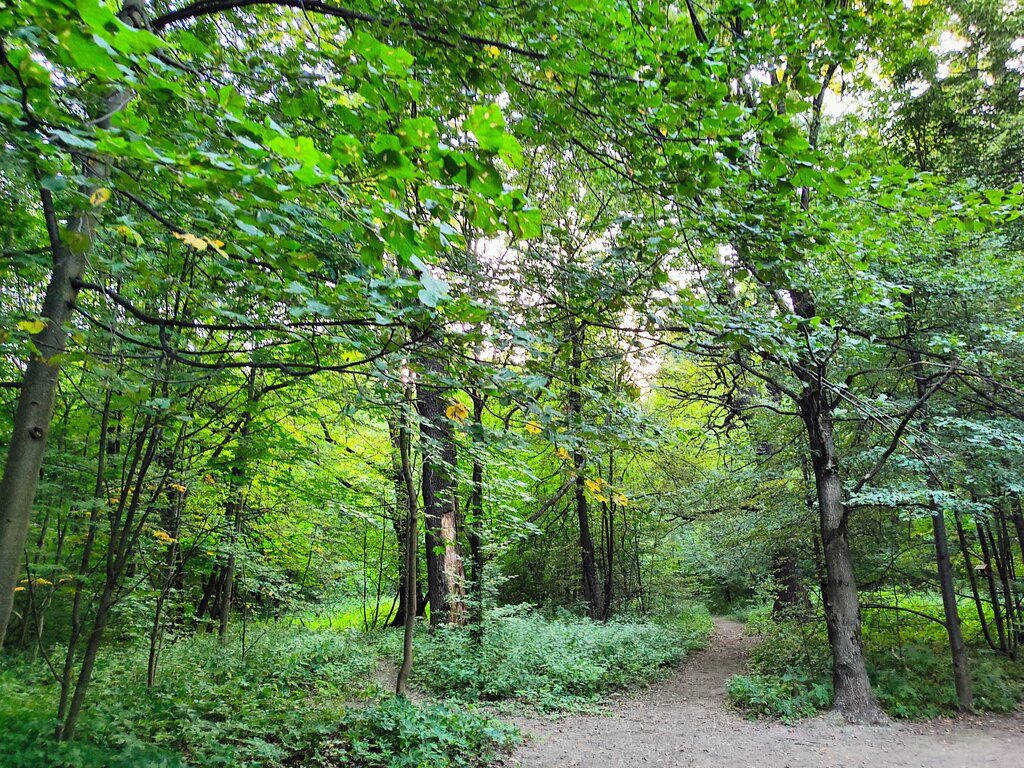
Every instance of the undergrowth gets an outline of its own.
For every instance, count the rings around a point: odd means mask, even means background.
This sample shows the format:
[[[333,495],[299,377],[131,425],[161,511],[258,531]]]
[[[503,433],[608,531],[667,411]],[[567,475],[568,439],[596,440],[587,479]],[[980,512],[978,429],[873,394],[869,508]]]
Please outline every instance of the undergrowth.
[[[402,698],[391,698],[371,707],[352,711],[341,720],[336,736],[329,739],[307,765],[328,768],[419,768],[424,765],[433,768],[475,768],[488,765],[518,742],[519,736],[515,728],[495,719],[486,717],[471,710],[442,703],[433,703],[418,706]]]
[[[146,689],[146,648],[137,646],[109,647],[101,656],[74,742],[58,744],[53,739],[58,688],[45,661],[8,656],[0,670],[0,763],[6,768],[280,768],[419,768],[476,768],[491,762],[518,739],[514,729],[473,711],[469,701],[516,701],[543,710],[559,710],[592,704],[602,695],[647,681],[703,643],[712,628],[708,612],[694,607],[670,622],[616,620],[604,624],[568,616],[547,619],[535,611],[518,607],[493,611],[479,640],[467,629],[441,628],[416,634],[415,684],[421,689],[460,702],[417,705],[382,694],[379,684],[372,682],[380,645],[393,653],[401,639],[399,632],[365,633],[304,628],[283,624],[249,630],[244,655],[238,634],[222,645],[215,636],[204,633],[180,638],[164,649],[155,686]]]
[[[891,717],[906,719],[926,719],[957,713],[957,699],[951,675],[949,653],[944,629],[940,624],[912,615],[866,608],[863,623],[865,653],[872,685],[881,705]],[[822,622],[775,622],[760,620],[758,627],[765,640],[751,652],[747,674],[734,677],[728,684],[729,698],[736,707],[754,717],[774,717],[789,723],[828,708],[832,702],[831,663],[825,628]],[[1024,666],[974,644],[968,649],[973,683],[975,709],[980,712],[1012,712],[1024,698]],[[928,597],[916,598],[916,610],[927,610]],[[965,636],[973,638],[971,623],[965,611]]]
[[[713,626],[704,606],[693,606],[671,621],[617,620],[601,623],[569,616],[547,618],[528,608],[517,606],[496,610],[488,616],[482,636],[475,637],[464,628],[440,628],[418,639],[414,683],[435,695],[463,701],[512,702],[544,711],[575,709],[596,702],[601,696],[656,679],[668,667],[703,645]]]
[[[145,688],[145,649],[110,649],[101,655],[74,743],[53,743],[58,689],[44,664],[9,659],[0,674],[0,750],[5,768],[89,767],[134,768],[183,765],[210,766],[271,766],[323,739],[340,719],[345,703],[362,695],[376,660],[361,637],[348,633],[297,631],[282,627],[250,635],[244,657],[237,636],[223,646],[215,636],[203,634],[184,638],[166,648],[161,659],[157,681],[152,690]]]

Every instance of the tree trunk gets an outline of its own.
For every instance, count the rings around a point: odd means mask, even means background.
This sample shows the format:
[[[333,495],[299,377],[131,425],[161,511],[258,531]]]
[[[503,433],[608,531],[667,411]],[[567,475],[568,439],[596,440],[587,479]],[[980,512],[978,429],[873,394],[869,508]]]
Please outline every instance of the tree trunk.
[[[437,385],[423,385],[418,388],[417,406],[421,419],[422,452],[423,456],[422,489],[431,625],[436,626],[443,623],[461,624],[465,621],[466,611],[464,598],[465,575],[457,538],[457,493],[453,475],[456,467],[457,451],[453,427],[445,415],[445,402]],[[440,363],[433,359],[428,364],[427,369],[436,374],[441,372]]]
[[[582,595],[589,618],[598,619],[601,614],[600,602],[594,547],[590,529],[588,503],[586,496],[585,478],[586,454],[579,448],[575,448],[573,458],[576,475],[575,484],[575,502],[579,531],[579,538],[581,557]],[[582,320],[578,325],[570,322],[571,344],[569,386],[567,395],[569,416],[578,421],[582,420],[582,399],[581,395],[582,373],[582,356],[586,327]]]
[[[467,528],[467,536],[470,548],[470,572],[469,577],[470,601],[470,615],[469,620],[477,641],[482,636],[484,607],[483,584],[484,557],[482,547],[482,537],[484,506],[483,495],[483,483],[484,467],[480,454],[484,437],[482,421],[485,401],[482,395],[474,391],[471,395],[473,406],[473,438],[476,449],[472,462],[472,485],[469,509],[470,516]]]
[[[927,484],[929,491],[929,509],[931,514],[936,565],[944,612],[944,622],[950,648],[954,682],[958,700],[958,709],[962,712],[972,711],[973,707],[972,684],[966,646],[963,637],[956,596],[953,571],[949,551],[945,512],[935,501],[935,492],[942,489],[935,473],[928,465]],[[904,301],[910,311],[907,322],[907,334],[911,347],[910,357],[917,398],[922,401],[927,396],[928,388],[927,377],[920,352],[912,346],[914,332],[913,311],[914,303],[911,296],[907,296]],[[927,432],[927,422],[922,427],[923,432]],[[927,459],[929,451],[926,443],[925,449]]]
[[[798,613],[806,613],[810,607],[810,601],[800,573],[799,561],[795,553],[790,548],[784,548],[774,552],[772,566],[773,576],[778,589],[772,608],[773,617],[784,619]]]
[[[946,630],[950,646],[955,687],[957,692],[959,710],[965,712],[973,710],[973,699],[972,684],[966,648],[959,618],[953,574],[949,551],[945,515],[932,500],[929,505],[932,512],[933,537],[940,588],[943,604]]]
[[[812,376],[805,383],[805,388],[799,404],[802,418],[806,427],[819,508],[820,527],[826,573],[825,616],[833,662],[834,708],[848,721],[858,723],[882,723],[888,719],[879,706],[871,688],[863,653],[858,593],[848,539],[848,511],[844,503],[837,451],[834,442],[831,408],[819,380]]]
[[[404,614],[403,659],[396,681],[396,696],[405,696],[407,683],[411,671],[413,659],[413,636],[417,613],[416,607],[418,594],[417,580],[418,562],[418,537],[416,533],[418,527],[416,491],[411,459],[411,436],[409,425],[412,396],[407,386],[401,425],[398,438],[401,471],[406,493],[407,503],[404,574],[405,602],[408,607]]]
[[[395,501],[392,518],[392,524],[396,539],[398,551],[403,559],[407,550],[407,525],[409,514],[408,507],[409,503],[401,457],[402,424],[398,418],[389,415],[388,422],[391,444],[391,467]],[[406,571],[405,567],[399,567],[397,608],[388,626],[397,627],[404,626],[408,603],[407,598]]]

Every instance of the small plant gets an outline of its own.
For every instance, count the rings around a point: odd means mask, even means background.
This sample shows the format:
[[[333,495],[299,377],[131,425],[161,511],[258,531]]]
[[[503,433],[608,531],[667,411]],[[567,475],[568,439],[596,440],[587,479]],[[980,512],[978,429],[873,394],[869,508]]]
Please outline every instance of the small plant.
[[[419,768],[424,765],[433,768],[476,768],[489,764],[520,741],[518,732],[510,726],[472,711],[445,704],[416,705],[403,698],[391,698],[371,707],[352,711],[341,720],[337,734],[326,741],[316,757],[306,764],[334,768]]]

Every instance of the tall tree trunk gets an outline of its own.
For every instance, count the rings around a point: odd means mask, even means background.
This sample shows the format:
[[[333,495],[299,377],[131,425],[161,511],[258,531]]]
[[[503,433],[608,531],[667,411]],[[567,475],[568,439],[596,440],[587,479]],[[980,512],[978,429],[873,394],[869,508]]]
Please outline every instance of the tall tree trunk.
[[[844,502],[837,451],[834,442],[831,407],[819,379],[811,375],[807,381],[799,404],[807,435],[819,509],[820,528],[826,572],[825,617],[832,654],[833,666],[834,708],[851,723],[881,723],[887,720],[872,691],[863,653],[858,591],[848,539],[848,511]]]
[[[416,490],[411,458],[411,431],[409,427],[411,416],[412,400],[411,387],[407,386],[398,439],[401,472],[407,499],[407,507],[404,572],[405,600],[407,607],[404,617],[403,650],[403,658],[396,682],[396,696],[405,696],[407,683],[413,663],[413,636],[417,613],[416,607],[418,595],[417,579],[418,565],[418,537],[416,533],[418,527]]]
[[[482,546],[482,537],[484,508],[483,483],[484,467],[481,455],[484,437],[482,421],[485,401],[482,395],[475,391],[471,395],[473,406],[473,439],[476,450],[472,458],[471,496],[469,507],[469,521],[467,527],[467,536],[470,549],[470,568],[469,579],[470,615],[469,619],[475,637],[479,640],[482,635],[484,606],[483,585],[484,558]]]
[[[948,537],[944,510],[940,508],[935,499],[935,495],[941,488],[938,478],[929,465],[927,471],[927,484],[929,491],[928,507],[931,514],[936,565],[944,613],[944,622],[950,648],[953,676],[958,699],[958,709],[963,712],[971,711],[973,707],[972,684],[966,646],[963,637],[956,596],[953,571],[949,550]],[[927,397],[929,386],[921,354],[913,345],[914,328],[913,297],[907,296],[904,300],[908,307],[907,334],[911,349],[909,354],[911,362],[916,394],[920,402]],[[927,421],[922,426],[922,431],[927,431]],[[921,408],[923,416],[927,406]],[[926,454],[926,463],[931,456]]]
[[[601,612],[594,546],[590,528],[588,505],[585,482],[586,455],[582,449],[578,447],[574,449],[573,460],[576,474],[575,483],[575,503],[579,532],[579,541],[581,556],[582,595],[589,617],[595,619],[600,618]],[[569,366],[568,411],[571,418],[581,421],[583,417],[581,388],[582,382],[582,357],[586,331],[585,321],[580,321],[578,325],[570,321],[571,348]]]
[[[465,582],[464,568],[457,540],[458,503],[454,475],[457,459],[457,449],[452,425],[445,415],[445,401],[437,385],[422,385],[417,388],[417,406],[421,419],[422,452],[423,458],[422,491],[430,609],[432,626],[447,623],[461,624],[465,621],[466,611],[464,598]],[[431,359],[426,368],[434,374],[442,373],[442,367],[436,359]]]
[[[398,552],[403,559],[407,550],[407,525],[409,514],[409,504],[401,456],[402,425],[401,418],[391,415],[388,419],[389,432],[391,443],[391,476],[395,501],[392,518],[392,524],[396,539]],[[402,566],[399,570],[397,609],[389,624],[392,628],[404,626],[407,606],[411,604],[407,602],[406,569]],[[411,603],[415,614],[415,600]]]

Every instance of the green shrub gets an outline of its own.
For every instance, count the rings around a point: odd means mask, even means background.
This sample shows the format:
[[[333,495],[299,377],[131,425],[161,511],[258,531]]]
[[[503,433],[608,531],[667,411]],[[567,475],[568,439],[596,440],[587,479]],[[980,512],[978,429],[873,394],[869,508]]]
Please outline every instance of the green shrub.
[[[866,610],[863,627],[865,655],[873,688],[881,706],[893,717],[912,719],[930,718],[956,713],[957,699],[951,676],[949,651],[943,626],[921,617],[878,610]],[[734,677],[728,685],[730,699],[736,707],[753,716],[776,717],[788,722],[827,708],[831,702],[831,663],[824,623],[766,623],[765,639],[751,654],[748,664],[750,674]],[[976,710],[983,712],[1012,712],[1024,698],[1024,667],[985,648],[969,647]],[[928,608],[928,597],[914,597],[915,610]],[[901,600],[901,605],[909,605],[911,600]]]
[[[352,711],[342,719],[337,736],[328,740],[315,759],[307,763],[330,768],[409,768],[474,768],[487,765],[519,741],[518,732],[512,727],[492,718],[444,704],[416,705],[403,698],[391,698],[371,707]]]
[[[781,676],[735,676],[728,683],[728,694],[733,704],[745,712],[756,717],[764,716],[777,718],[786,723],[791,723],[802,718],[812,716],[830,704],[832,697],[832,686],[798,673],[788,673]]]
[[[337,724],[346,703],[360,694],[377,660],[361,636],[351,633],[320,632],[276,627],[251,634],[244,657],[236,637],[223,646],[215,636],[205,634],[184,638],[166,648],[162,657],[156,685],[148,691],[145,684],[145,649],[110,649],[101,654],[78,729],[78,741],[57,746],[52,742],[58,687],[42,674],[42,666],[10,660],[0,679],[0,752],[12,767],[171,766],[182,763],[201,766],[247,766],[274,765],[295,751],[316,743]]]
[[[596,701],[603,694],[655,679],[667,665],[675,663],[704,643],[713,626],[705,609],[695,608],[669,622],[655,623],[648,620],[620,620],[602,623],[574,617],[548,618],[521,606],[494,612],[488,618],[482,638],[475,638],[463,628],[440,628],[418,640],[414,679],[417,685],[436,694],[468,701],[518,701],[546,711],[571,708]]]

